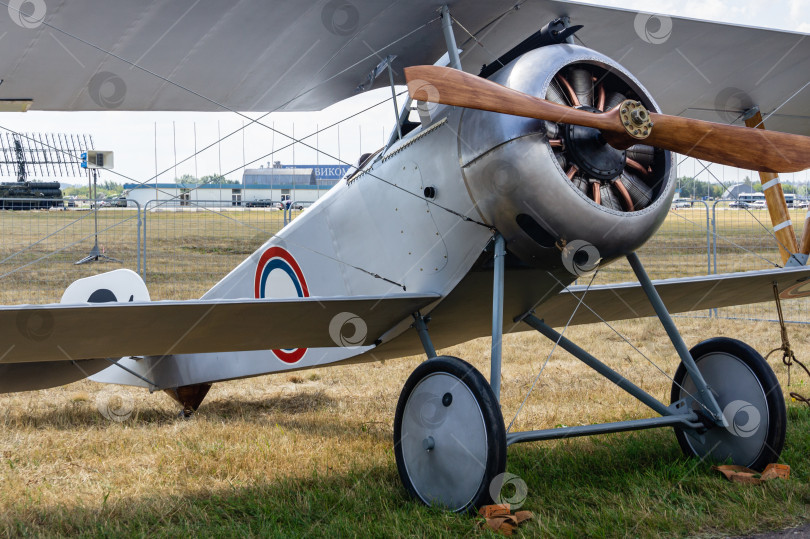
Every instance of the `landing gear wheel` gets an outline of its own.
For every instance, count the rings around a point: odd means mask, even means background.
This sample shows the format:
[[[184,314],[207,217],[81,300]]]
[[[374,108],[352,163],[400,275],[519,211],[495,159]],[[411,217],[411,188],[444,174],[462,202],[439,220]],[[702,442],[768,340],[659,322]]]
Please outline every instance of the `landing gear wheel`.
[[[723,462],[729,459],[735,464],[744,466],[760,471],[768,464],[777,461],[784,444],[786,425],[786,410],[781,388],[772,370],[764,358],[751,347],[740,341],[727,338],[714,338],[698,343],[690,352],[730,425],[726,428],[714,426],[701,434],[676,428],[675,433],[683,452],[688,456],[703,458],[707,455],[715,461]],[[685,398],[693,410],[699,413],[706,411],[690,395],[697,397],[697,388],[682,363],[676,371],[671,393],[672,403]]]
[[[493,480],[506,470],[506,432],[499,405],[486,379],[471,365],[457,358],[441,356],[426,361],[416,368],[406,382],[399,398],[394,421],[394,449],[398,471],[403,484],[410,494],[427,505],[444,507],[456,512],[472,510],[491,502],[490,488]]]

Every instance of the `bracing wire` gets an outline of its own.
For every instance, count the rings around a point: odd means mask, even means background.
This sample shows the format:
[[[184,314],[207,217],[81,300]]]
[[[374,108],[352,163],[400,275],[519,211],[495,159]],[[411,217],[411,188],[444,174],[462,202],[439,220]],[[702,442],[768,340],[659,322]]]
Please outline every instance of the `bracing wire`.
[[[542,365],[540,370],[535,377],[527,393],[518,408],[508,426],[505,432],[509,433],[517,418],[534,389],[541,375],[556,349],[560,341],[569,327],[580,307],[583,304],[585,296],[593,283],[598,273],[598,269],[593,274],[582,296],[578,298],[578,302],[571,314],[564,328],[560,333],[560,337],[554,343],[551,350],[546,357]]]
[[[291,144],[299,143],[306,147],[322,154],[342,164],[352,165],[340,159],[303,141],[303,139],[296,139],[260,121],[271,113],[266,113],[259,118],[254,119],[198,92],[131,61],[47,22],[42,20],[42,24],[62,34],[78,41],[104,54],[112,57],[163,81],[210,103],[217,107],[235,114],[249,121],[249,125],[256,123],[273,132],[291,139]],[[378,180],[407,194],[423,200],[460,218],[464,221],[473,223],[490,228],[490,226],[475,220],[465,215],[405,189],[368,171],[366,175]],[[378,53],[435,22],[439,18],[436,17],[381,48],[369,55],[369,59]],[[328,82],[337,76],[363,61],[363,59],[346,68],[339,73],[311,88],[298,94],[276,109],[280,108],[320,86]],[[348,263],[341,261],[337,261],[386,281],[404,287],[400,284]],[[0,4],[5,6],[10,10],[20,11],[19,9],[0,0]],[[325,256],[329,257],[323,253],[317,253]]]

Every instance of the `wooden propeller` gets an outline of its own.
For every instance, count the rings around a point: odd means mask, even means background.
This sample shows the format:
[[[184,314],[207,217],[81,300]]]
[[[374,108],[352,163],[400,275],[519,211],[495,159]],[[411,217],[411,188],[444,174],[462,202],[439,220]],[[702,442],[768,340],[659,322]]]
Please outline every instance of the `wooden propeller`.
[[[527,117],[599,129],[608,144],[623,150],[634,144],[641,143],[669,150],[692,157],[739,168],[770,172],[795,172],[810,168],[810,137],[721,124],[650,112],[637,101],[628,100],[604,113],[595,113],[562,105],[528,95],[476,76],[454,69],[436,66],[414,66],[405,69],[409,93],[414,100],[431,102]]]

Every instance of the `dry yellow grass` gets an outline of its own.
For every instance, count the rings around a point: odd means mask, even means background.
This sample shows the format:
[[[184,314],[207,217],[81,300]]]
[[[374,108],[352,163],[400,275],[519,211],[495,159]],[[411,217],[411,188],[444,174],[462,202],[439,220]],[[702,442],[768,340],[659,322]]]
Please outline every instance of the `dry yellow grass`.
[[[190,299],[198,297],[282,227],[282,212],[262,209],[243,209],[235,211],[193,210],[142,212],[145,278],[154,299]],[[0,260],[0,304],[57,302],[65,288],[77,278],[121,267],[118,263],[106,262],[74,267],[73,262],[84,257],[93,245],[92,213],[84,211],[36,211],[22,212],[0,211],[0,231],[3,235]],[[716,257],[707,257],[705,208],[671,210],[660,231],[638,252],[653,279],[706,274]],[[715,212],[718,232],[716,263],[718,273],[766,268],[780,262],[775,242],[767,230],[769,219],[765,210],[740,210],[722,209],[722,203]],[[134,209],[110,208],[99,213],[100,246],[109,255],[122,261],[124,267],[137,268],[137,213]],[[596,284],[633,280],[632,272],[625,261],[619,261],[602,269]],[[803,212],[794,209],[792,215],[798,234],[802,234]]]
[[[0,396],[0,522],[14,523],[5,533],[71,533],[93,529],[102,519],[128,519],[138,510],[155,514],[158,521],[171,520],[190,499],[214,499],[256,488],[295,488],[309,480],[350,479],[352,486],[393,467],[391,443],[394,410],[403,382],[423,358],[413,357],[384,363],[328,368],[215,384],[198,413],[189,421],[176,420],[177,405],[166,395],[84,381],[51,390]],[[264,240],[260,230],[275,231],[280,224],[277,212],[235,212],[231,219],[197,213],[184,222],[193,224],[194,240],[177,244],[191,230],[171,214],[151,214],[147,223],[147,281],[155,298],[196,297]],[[559,349],[553,355],[516,422],[515,430],[620,420],[652,415],[639,403]],[[70,263],[89,248],[83,243],[49,259],[50,267],[38,263],[4,278],[4,303],[57,301],[65,285],[78,276],[111,269],[109,263],[80,269]],[[605,325],[572,327],[565,334],[666,403],[669,399],[670,381]],[[539,334],[523,333],[505,337],[502,403],[508,425],[552,347]],[[706,258],[676,215],[670,215],[662,234],[641,252],[656,277],[700,273]],[[777,324],[679,317],[678,322],[689,345],[717,335],[741,338],[764,353],[780,344]],[[679,362],[656,319],[619,322],[614,327],[671,376]],[[2,249],[4,259],[31,240],[30,233],[64,225],[72,212],[17,214],[0,213],[0,225],[14,233]],[[489,339],[480,339],[440,352],[466,359],[487,375],[489,371]],[[791,326],[791,338],[800,359],[807,358],[810,326]],[[109,420],[97,409],[102,404],[132,408],[132,416],[122,423]],[[758,225],[740,211],[724,230],[728,236]],[[131,267],[134,259],[129,241],[103,241]],[[71,242],[58,234],[29,251],[59,248]],[[773,357],[771,363],[786,391],[786,369]],[[618,264],[604,279],[624,280],[624,269]],[[80,522],[85,528],[59,528],[54,522]],[[121,226],[122,238],[133,232],[133,221]],[[575,447],[582,451],[599,441],[582,440]],[[767,304],[756,311],[773,316],[773,306]],[[757,251],[760,239],[749,239],[747,245]],[[694,221],[706,214],[687,209]],[[774,258],[773,244],[760,252]],[[569,442],[547,442],[540,447],[553,447]],[[794,384],[804,379],[794,368]],[[655,256],[667,248],[672,256]],[[233,220],[250,219],[248,227]],[[312,502],[302,494],[303,507]]]
[[[50,390],[0,396],[0,455],[4,464],[0,468],[0,521],[35,521],[41,512],[60,512],[75,508],[124,511],[132,504],[144,504],[169,512],[180,497],[214,495],[289,478],[330,477],[392,465],[391,442],[393,415],[401,385],[423,357],[414,357],[380,364],[337,367],[216,384],[195,417],[187,421],[174,419],[178,408],[167,396],[138,389],[104,386],[85,381]],[[518,429],[575,425],[650,416],[645,407],[559,349],[553,355],[515,425]],[[605,326],[570,328],[567,334],[660,399],[668,401],[670,381]],[[505,338],[502,407],[508,424],[530,386],[552,346],[537,334],[517,334]],[[716,334],[744,338],[761,351],[778,346],[778,329],[772,324],[721,321],[679,320],[689,345]],[[678,362],[656,320],[617,323],[617,329],[668,373],[672,374]],[[480,339],[441,352],[467,359],[483,372],[488,373],[489,340]],[[132,398],[133,415],[121,424],[104,418],[96,408],[112,394]],[[800,357],[805,357],[810,328],[791,329]],[[782,384],[786,386],[786,369],[772,361]],[[802,379],[794,370],[794,381]]]

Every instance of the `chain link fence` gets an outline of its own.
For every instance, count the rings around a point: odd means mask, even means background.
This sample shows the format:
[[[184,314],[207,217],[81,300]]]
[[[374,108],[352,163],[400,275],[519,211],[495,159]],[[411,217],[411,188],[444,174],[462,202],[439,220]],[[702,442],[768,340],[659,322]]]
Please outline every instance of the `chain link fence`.
[[[125,207],[100,207],[96,213],[90,201],[61,201],[51,208],[35,209],[40,201],[31,198],[31,205],[0,211],[0,227],[4,238],[0,255],[0,304],[58,302],[64,289],[75,279],[121,267],[133,269],[142,275],[154,300],[197,299],[292,219],[302,211],[283,211],[273,207],[248,207],[228,201],[151,200],[142,207],[130,200]],[[659,232],[637,252],[653,280],[770,268],[782,265],[767,210],[738,207],[731,201],[719,200],[675,204]],[[709,316],[758,320],[776,320],[774,302],[693,313],[689,316]],[[594,283],[601,284],[632,281],[634,276],[626,260],[620,259],[601,269]],[[810,323],[807,301],[795,300],[783,304],[786,319],[798,323]],[[791,209],[791,215],[797,234],[802,234],[805,210]],[[115,260],[103,258],[79,265],[75,263],[92,253],[97,238],[99,253]]]
[[[733,200],[720,200],[713,203],[711,218],[716,239],[711,246],[712,273],[724,273],[773,268],[783,265],[777,241],[773,234],[771,222],[767,208],[741,207]],[[724,318],[755,320],[777,320],[775,304],[771,301],[766,303],[737,306],[714,310],[712,315]],[[782,306],[786,320],[797,323],[810,323],[810,311],[806,300],[799,299],[783,302]],[[803,235],[806,210],[797,208],[790,208],[789,213],[795,232],[800,239]]]
[[[169,201],[152,200],[145,204],[143,237],[144,263],[143,277],[149,288],[151,299],[165,299],[182,300],[198,298],[282,228],[286,221],[297,216],[301,211],[285,212],[274,207],[254,208],[237,205],[230,201],[187,201],[174,199]]]
[[[77,279],[123,267],[138,271],[141,265],[141,209],[135,201],[127,201],[126,206],[100,206],[96,212],[93,200],[44,200],[40,198],[0,199],[0,229],[2,240],[0,244],[0,305],[54,303],[59,302],[66,287]],[[96,253],[100,255],[82,264],[76,264]]]
[[[733,200],[711,201],[686,201],[673,205],[666,220],[655,236],[638,250],[638,254],[652,279],[687,277],[775,268],[783,265],[767,209],[746,207]],[[682,316],[732,318],[773,321],[777,319],[774,301],[691,313]],[[635,277],[627,261],[620,259],[600,270],[593,284],[603,284],[634,281]],[[784,301],[783,308],[786,320],[796,323],[810,323],[810,311],[805,300]],[[803,232],[805,210],[794,208],[790,210],[792,222],[799,238]]]
[[[697,201],[687,208],[672,209],[658,232],[643,246],[637,252],[651,278],[657,279],[688,277],[711,273],[709,255],[712,238],[709,207],[704,201]],[[635,276],[626,259],[622,258],[600,269],[593,284],[602,284],[635,281]]]

